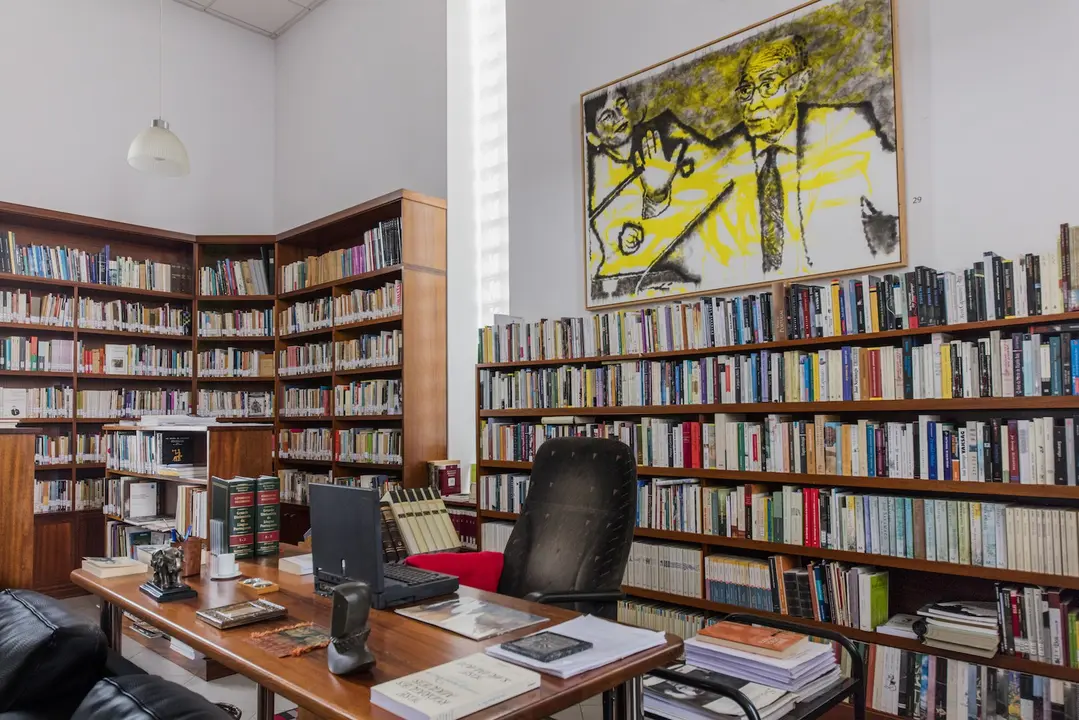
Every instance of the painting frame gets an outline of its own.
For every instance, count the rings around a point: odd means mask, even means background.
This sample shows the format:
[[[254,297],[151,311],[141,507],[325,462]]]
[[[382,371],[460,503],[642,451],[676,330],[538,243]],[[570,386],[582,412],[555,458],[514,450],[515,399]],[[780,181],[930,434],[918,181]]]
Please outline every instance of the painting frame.
[[[589,96],[683,59],[801,11],[829,4],[832,0],[809,0],[727,34],[580,93],[578,113],[581,148],[581,183],[580,201],[582,234],[581,239],[586,310],[593,312],[603,312],[624,308],[659,304],[705,296],[722,295],[792,283],[854,275],[904,267],[909,263],[905,163],[905,150],[898,14],[898,0],[884,0],[890,11],[891,63],[895,137],[894,141],[898,228],[898,255],[896,259],[838,270],[831,270],[722,286],[675,292],[646,297],[638,297],[610,302],[595,302],[592,292],[593,279],[590,264],[590,248],[592,241],[590,230],[588,152],[585,104]]]

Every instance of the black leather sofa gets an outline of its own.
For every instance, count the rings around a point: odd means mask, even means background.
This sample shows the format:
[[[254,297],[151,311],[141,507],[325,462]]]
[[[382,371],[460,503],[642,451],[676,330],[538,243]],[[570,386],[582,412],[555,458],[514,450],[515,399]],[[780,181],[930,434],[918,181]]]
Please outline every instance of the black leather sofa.
[[[148,675],[117,653],[110,651],[104,634],[98,626],[75,615],[54,599],[27,590],[2,590],[0,594],[0,720],[208,720],[229,720],[230,714],[184,687],[159,677]]]

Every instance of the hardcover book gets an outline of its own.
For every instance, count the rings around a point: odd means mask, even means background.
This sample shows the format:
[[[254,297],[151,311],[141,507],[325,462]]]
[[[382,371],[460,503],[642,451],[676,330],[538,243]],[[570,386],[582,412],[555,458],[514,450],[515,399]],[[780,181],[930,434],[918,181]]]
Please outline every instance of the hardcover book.
[[[251,558],[254,554],[256,511],[256,480],[248,477],[238,477],[228,480],[214,476],[211,481],[212,491],[212,519],[221,519],[225,524],[230,552],[235,553],[237,559]]]
[[[256,556],[270,556],[277,555],[279,551],[280,529],[280,480],[277,476],[269,475],[264,475],[256,478],[255,541],[254,552]]]
[[[810,642],[807,636],[791,632],[733,622],[720,622],[704,627],[698,636],[702,641],[751,653],[763,655],[770,657],[783,658],[798,654],[804,650]]]

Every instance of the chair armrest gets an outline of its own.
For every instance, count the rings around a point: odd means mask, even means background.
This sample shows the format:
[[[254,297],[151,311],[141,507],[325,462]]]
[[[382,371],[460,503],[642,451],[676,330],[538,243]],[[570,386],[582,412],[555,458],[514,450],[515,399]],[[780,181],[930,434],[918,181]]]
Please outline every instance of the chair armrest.
[[[757,709],[744,693],[737,689],[718,682],[703,678],[692,678],[666,668],[657,668],[648,671],[648,675],[658,677],[668,681],[712,692],[731,699],[738,704],[746,715],[746,720],[761,720]]]
[[[548,604],[560,604],[578,602],[615,602],[625,599],[626,595],[621,591],[571,591],[543,592],[536,592],[530,593],[523,598],[527,601]]]

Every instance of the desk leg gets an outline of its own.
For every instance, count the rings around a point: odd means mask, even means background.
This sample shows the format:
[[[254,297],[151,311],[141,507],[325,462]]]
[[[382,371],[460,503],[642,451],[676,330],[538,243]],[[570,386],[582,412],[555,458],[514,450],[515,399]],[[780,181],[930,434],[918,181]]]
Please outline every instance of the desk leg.
[[[261,685],[257,686],[257,711],[256,716],[257,720],[273,720],[275,702],[274,693]]]
[[[631,679],[614,689],[603,693],[603,720],[640,720],[644,717],[643,712],[643,684],[642,677],[638,676]]]
[[[120,607],[103,600],[101,608],[100,626],[106,636],[109,648],[118,653],[122,651],[122,634],[123,613]]]

